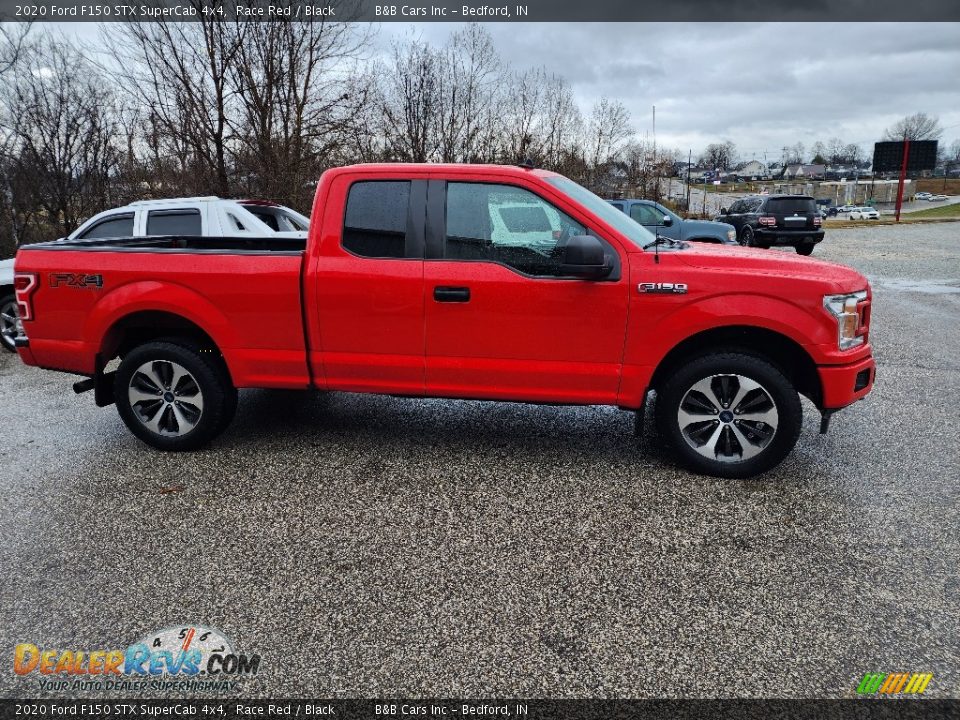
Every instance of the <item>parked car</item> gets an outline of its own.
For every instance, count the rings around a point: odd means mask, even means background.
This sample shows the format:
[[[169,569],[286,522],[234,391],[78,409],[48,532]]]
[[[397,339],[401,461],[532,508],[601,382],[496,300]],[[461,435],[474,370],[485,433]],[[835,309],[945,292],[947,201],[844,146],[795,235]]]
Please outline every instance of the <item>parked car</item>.
[[[800,255],[810,255],[815,247],[823,238],[822,220],[813,197],[802,195],[771,194],[766,196],[751,196],[734,202],[729,209],[723,207],[717,219],[735,226],[739,243],[749,247],[793,246]]]
[[[942,194],[938,194],[934,195],[930,195],[927,199],[929,201],[945,201],[949,199],[948,195]]]
[[[849,219],[854,220],[876,220],[880,218],[880,214],[874,207],[858,207],[849,213]]]
[[[90,218],[68,236],[68,240],[159,235],[257,237],[269,236],[305,238],[309,223],[308,218],[284,206],[267,201],[255,200],[233,200],[214,197],[188,197],[139,201],[100,213]]]
[[[98,406],[114,403],[131,433],[155,448],[171,451],[197,449],[225,430],[237,408],[237,388],[265,387],[547,403],[611,405],[643,413],[647,395],[655,389],[658,430],[684,465],[696,471],[726,477],[749,477],[775,466],[792,450],[802,429],[801,392],[821,410],[823,432],[832,413],[866,396],[873,386],[875,366],[869,341],[871,293],[866,277],[847,267],[788,255],[658,238],[585,188],[551,171],[492,165],[381,164],[330,169],[320,178],[308,238],[131,237],[26,245],[17,255],[16,276],[25,332],[16,342],[25,364],[88,376],[73,389],[93,392]],[[549,229],[552,247],[543,247],[541,233]]]
[[[829,207],[827,210],[827,216],[830,217],[834,217],[838,215],[838,208],[834,206],[833,207]]]
[[[651,200],[633,199],[625,200],[608,200],[612,205],[652,232],[677,240],[716,243],[728,245],[737,245],[736,230],[728,223],[684,219],[664,206]],[[664,224],[664,218],[669,218],[669,223]]]
[[[848,213],[853,210],[857,209],[858,206],[853,205],[849,204],[845,204],[837,207],[838,213]]]
[[[15,339],[19,332],[19,324],[14,289],[14,259],[0,261],[0,346],[7,351],[15,351]]]
[[[917,192],[914,196],[914,200],[926,200],[931,197],[931,193],[925,192]]]

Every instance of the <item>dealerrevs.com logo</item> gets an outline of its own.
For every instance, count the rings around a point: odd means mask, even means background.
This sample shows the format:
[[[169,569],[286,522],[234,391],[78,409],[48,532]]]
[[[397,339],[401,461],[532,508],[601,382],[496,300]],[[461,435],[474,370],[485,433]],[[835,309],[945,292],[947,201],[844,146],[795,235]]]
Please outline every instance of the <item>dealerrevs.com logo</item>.
[[[39,689],[49,691],[106,690],[128,691],[149,690],[235,691],[239,683],[238,679],[258,674],[261,658],[259,654],[237,653],[231,641],[218,630],[195,625],[169,627],[148,635],[124,649],[100,649],[84,650],[41,647],[30,643],[17,644],[14,654],[14,671],[17,676],[34,677],[39,681]]]
[[[856,691],[858,694],[905,695],[922,695],[933,678],[933,674],[915,673],[865,673]]]

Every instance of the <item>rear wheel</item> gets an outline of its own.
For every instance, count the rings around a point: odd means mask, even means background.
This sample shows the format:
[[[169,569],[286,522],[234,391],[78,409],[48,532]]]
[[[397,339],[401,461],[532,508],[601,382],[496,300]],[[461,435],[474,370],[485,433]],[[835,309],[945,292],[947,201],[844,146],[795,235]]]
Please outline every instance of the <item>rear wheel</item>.
[[[814,243],[806,243],[795,246],[796,252],[801,255],[807,256],[811,255],[814,249],[815,245]]]
[[[18,334],[19,330],[16,300],[14,294],[11,294],[0,297],[0,343],[6,351],[15,352],[15,343],[14,341]]]
[[[224,369],[212,358],[206,358],[199,349],[188,344],[159,341],[139,346],[124,356],[115,376],[115,399],[120,416],[134,435],[155,448],[172,451],[191,450],[201,447],[221,433],[229,423],[236,409],[237,393]]]
[[[743,478],[759,474],[779,464],[797,443],[802,423],[802,411],[797,391],[778,369],[762,358],[737,352],[728,352],[694,359],[675,373],[659,391],[656,406],[656,420],[661,436],[670,444],[681,463],[693,471],[720,477]]]
[[[748,225],[741,229],[738,239],[741,245],[747,247],[751,247],[755,246],[755,237],[753,229]]]

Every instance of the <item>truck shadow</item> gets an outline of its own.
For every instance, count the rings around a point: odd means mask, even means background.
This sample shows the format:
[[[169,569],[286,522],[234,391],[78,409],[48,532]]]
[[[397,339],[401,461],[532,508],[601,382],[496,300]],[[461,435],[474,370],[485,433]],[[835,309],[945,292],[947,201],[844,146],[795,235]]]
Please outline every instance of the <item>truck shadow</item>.
[[[554,460],[583,461],[650,462],[664,459],[664,454],[655,437],[649,408],[643,438],[634,435],[634,413],[604,406],[559,406],[483,401],[403,398],[377,395],[270,390],[243,391],[235,420],[215,445],[225,448],[259,443],[272,448],[279,444],[336,445],[343,452],[394,454],[413,447],[424,449],[443,446],[445,454],[461,453],[507,452],[519,459],[538,460],[549,454]]]

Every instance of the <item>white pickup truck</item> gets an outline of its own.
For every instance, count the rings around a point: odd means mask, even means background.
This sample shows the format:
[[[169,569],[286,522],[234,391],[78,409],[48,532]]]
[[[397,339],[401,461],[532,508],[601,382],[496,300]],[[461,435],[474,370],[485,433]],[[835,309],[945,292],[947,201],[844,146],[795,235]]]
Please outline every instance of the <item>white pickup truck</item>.
[[[166,235],[240,237],[248,236],[260,238],[267,236],[306,238],[309,224],[308,218],[287,207],[269,201],[255,200],[231,200],[211,196],[137,201],[126,206],[105,211],[90,218],[68,236],[69,240],[137,236]],[[19,332],[14,294],[13,259],[0,262],[0,346],[9,351],[15,351],[14,339]]]

